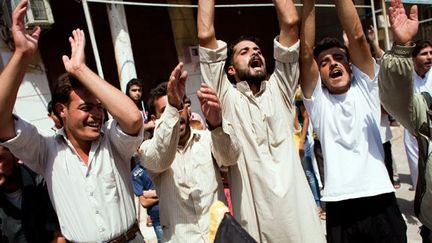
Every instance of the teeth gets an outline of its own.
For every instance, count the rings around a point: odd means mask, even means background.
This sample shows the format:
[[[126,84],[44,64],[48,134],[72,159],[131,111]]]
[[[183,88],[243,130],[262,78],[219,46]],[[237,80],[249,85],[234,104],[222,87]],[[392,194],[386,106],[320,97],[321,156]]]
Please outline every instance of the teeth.
[[[87,124],[90,126],[95,127],[99,127],[99,123],[96,122],[92,122]]]

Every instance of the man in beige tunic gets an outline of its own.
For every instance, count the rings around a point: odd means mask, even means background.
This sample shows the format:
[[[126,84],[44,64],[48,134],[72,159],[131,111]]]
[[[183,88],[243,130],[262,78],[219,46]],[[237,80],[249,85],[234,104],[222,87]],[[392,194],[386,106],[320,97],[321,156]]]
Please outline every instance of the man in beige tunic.
[[[295,113],[294,94],[298,79],[298,54],[299,50],[298,31],[298,16],[292,0],[274,0],[281,30],[279,36],[274,39],[275,70],[268,80],[263,56],[255,41],[251,39],[244,39],[233,45],[232,56],[227,57],[227,46],[225,42],[216,40],[214,28],[214,0],[200,0],[198,11],[198,35],[200,43],[200,53],[201,71],[204,81],[215,90],[221,102],[224,115],[233,125],[234,130],[242,146],[242,152],[236,165],[230,167],[230,180],[232,201],[234,216],[247,231],[259,242],[325,242],[314,201],[293,142],[293,121]],[[233,87],[228,78],[235,80],[237,88]]]

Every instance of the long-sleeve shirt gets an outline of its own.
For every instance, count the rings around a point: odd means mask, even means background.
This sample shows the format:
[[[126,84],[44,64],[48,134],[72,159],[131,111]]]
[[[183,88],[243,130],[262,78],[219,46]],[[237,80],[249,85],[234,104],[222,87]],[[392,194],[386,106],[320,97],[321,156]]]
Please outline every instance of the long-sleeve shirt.
[[[421,133],[422,129],[428,129],[428,107],[426,102],[421,94],[414,94],[413,67],[411,55],[413,47],[405,47],[394,45],[390,51],[385,53],[382,59],[379,79],[380,95],[381,101],[386,110],[400,122],[408,131],[419,139],[428,142],[428,151],[420,151],[426,153],[427,161],[419,161],[419,171],[418,184],[415,197],[415,205],[420,210],[419,219],[427,228],[432,229],[432,147],[428,135]]]
[[[0,144],[9,148],[11,152],[33,170],[45,178],[48,190],[54,209],[56,210],[62,232],[66,239],[75,242],[100,242],[112,239],[127,231],[136,222],[130,171],[130,159],[141,143],[143,128],[137,136],[129,136],[122,131],[115,120],[107,122],[102,129],[101,136],[92,143],[87,166],[82,160],[68,139],[63,129],[59,130],[55,136],[47,137],[40,135],[35,126],[18,118],[15,121],[16,137]]]
[[[241,150],[229,124],[223,121],[223,126],[210,132],[191,129],[191,134],[185,146],[178,146],[180,116],[178,110],[168,104],[161,118],[157,120],[153,138],[144,142],[141,146],[138,153],[143,166],[146,167],[156,186],[156,190],[159,197],[160,213],[160,222],[164,232],[164,242],[209,242],[208,234],[210,217],[209,212],[210,206],[217,201],[225,201],[222,183],[218,167],[222,165],[227,166],[234,165]]]
[[[288,48],[281,45],[276,38],[274,44],[275,71],[268,80],[262,82],[260,91],[254,95],[246,81],[238,82],[236,89],[230,83],[224,70],[225,61],[227,57],[227,46],[225,42],[218,40],[218,48],[214,49],[200,48],[201,73],[205,82],[216,91],[217,95],[221,101],[224,117],[233,124],[233,128],[242,146],[242,152],[235,166],[231,167],[229,171],[231,194],[234,216],[247,231],[259,242],[325,242],[312,193],[307,183],[293,139],[293,125],[295,113],[294,94],[299,75],[298,65],[299,49],[299,42]]]

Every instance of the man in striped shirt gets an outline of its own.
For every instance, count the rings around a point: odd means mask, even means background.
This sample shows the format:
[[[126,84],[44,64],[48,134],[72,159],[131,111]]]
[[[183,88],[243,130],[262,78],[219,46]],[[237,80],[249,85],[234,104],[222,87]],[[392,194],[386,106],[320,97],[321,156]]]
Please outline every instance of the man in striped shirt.
[[[168,83],[163,83],[152,90],[149,105],[149,109],[152,119],[156,121],[153,139],[144,141],[139,150],[140,158],[144,167],[146,167],[156,186],[157,194],[159,195],[160,219],[163,230],[163,242],[209,242],[208,236],[209,220],[209,208],[216,201],[226,201],[224,195],[218,166],[229,166],[235,163],[240,152],[239,145],[230,125],[223,120],[219,101],[214,92],[207,85],[203,84],[198,92],[198,97],[201,104],[202,111],[208,123],[209,130],[195,130],[189,126],[189,113],[184,107],[184,93],[187,74],[182,68],[181,62],[173,71]]]

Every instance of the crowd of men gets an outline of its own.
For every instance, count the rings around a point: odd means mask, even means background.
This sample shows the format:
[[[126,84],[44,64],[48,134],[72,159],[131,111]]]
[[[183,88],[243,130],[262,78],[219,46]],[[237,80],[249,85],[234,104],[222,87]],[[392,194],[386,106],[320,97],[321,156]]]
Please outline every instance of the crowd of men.
[[[265,59],[255,37],[242,37],[229,44],[217,39],[214,23],[215,0],[199,0],[197,22],[202,83],[197,94],[204,120],[193,118],[185,91],[188,77],[181,62],[174,68],[167,81],[152,89],[146,108],[143,102],[141,81],[130,80],[125,94],[102,79],[87,66],[84,52],[86,40],[83,30],[75,29],[69,38],[71,53],[62,57],[66,72],[54,82],[49,113],[56,122],[53,136],[44,136],[31,124],[12,113],[17,93],[29,63],[37,50],[40,31],[39,26],[29,33],[25,30],[24,19],[29,0],[21,0],[13,12],[12,32],[16,50],[0,75],[0,202],[1,233],[10,242],[144,242],[135,214],[134,194],[148,211],[158,242],[210,242],[211,206],[216,202],[229,200],[234,218],[251,239],[258,242],[407,242],[406,225],[398,206],[389,166],[386,161],[381,134],[381,105],[405,127],[419,142],[419,164],[412,167],[418,172],[412,183],[416,188],[416,213],[423,224],[420,232],[424,242],[432,242],[432,167],[428,151],[429,123],[427,97],[413,93],[432,91],[432,44],[427,41],[413,43],[418,29],[417,7],[413,6],[407,16],[401,0],[392,0],[389,12],[395,44],[378,61],[373,58],[368,40],[352,0],[334,0],[336,12],[346,36],[345,45],[335,38],[325,38],[315,45],[315,0],[303,0],[300,15],[292,0],[273,0],[279,22],[280,32],[273,40],[275,68],[272,74],[267,72]],[[316,181],[310,181],[311,162],[305,163],[304,135],[296,148],[294,124],[297,118],[295,95],[299,83],[303,101],[303,113],[321,143],[323,159],[323,189],[320,196]],[[326,202],[326,231],[322,229],[319,212],[320,201]],[[227,171],[231,197],[226,198],[220,170]]]

